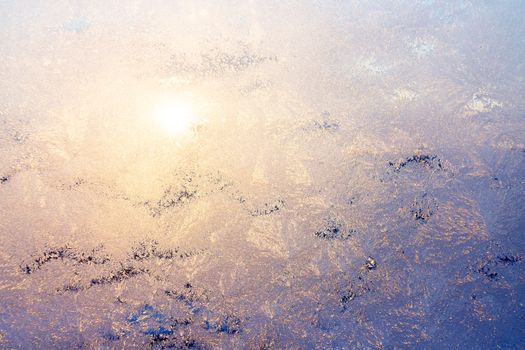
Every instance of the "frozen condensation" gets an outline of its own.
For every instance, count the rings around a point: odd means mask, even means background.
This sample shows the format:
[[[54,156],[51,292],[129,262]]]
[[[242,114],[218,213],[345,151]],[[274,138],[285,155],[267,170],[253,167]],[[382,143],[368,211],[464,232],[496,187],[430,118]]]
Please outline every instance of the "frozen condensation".
[[[524,349],[525,339],[525,41],[525,4],[520,0],[484,1],[377,0],[371,1],[163,1],[34,1],[4,0],[0,6],[0,349],[414,349]]]

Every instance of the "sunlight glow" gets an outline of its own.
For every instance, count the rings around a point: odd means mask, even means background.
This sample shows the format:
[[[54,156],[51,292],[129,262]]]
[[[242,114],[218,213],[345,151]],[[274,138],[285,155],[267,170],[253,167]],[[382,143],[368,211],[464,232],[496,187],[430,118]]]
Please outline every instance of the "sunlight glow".
[[[178,135],[187,131],[197,123],[197,117],[190,103],[176,98],[171,98],[169,99],[164,99],[157,104],[154,110],[154,117],[159,126],[166,132],[173,135]]]

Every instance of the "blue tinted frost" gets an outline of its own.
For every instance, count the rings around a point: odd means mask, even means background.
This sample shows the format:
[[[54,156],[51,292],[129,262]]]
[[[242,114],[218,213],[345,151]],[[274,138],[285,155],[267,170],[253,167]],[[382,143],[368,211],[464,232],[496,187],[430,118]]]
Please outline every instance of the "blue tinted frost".
[[[0,348],[168,349],[399,349],[403,348],[522,349],[525,342],[525,120],[525,5],[520,1],[163,1],[6,1],[0,5]]]

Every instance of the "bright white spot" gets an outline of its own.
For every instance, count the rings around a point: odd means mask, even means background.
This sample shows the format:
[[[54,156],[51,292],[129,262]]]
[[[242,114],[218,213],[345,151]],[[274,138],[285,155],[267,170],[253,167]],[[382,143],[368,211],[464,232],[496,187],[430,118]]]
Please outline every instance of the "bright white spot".
[[[183,133],[191,128],[196,122],[197,118],[191,105],[185,101],[174,98],[170,99],[165,99],[158,103],[154,110],[154,116],[159,126],[166,132],[174,135]]]

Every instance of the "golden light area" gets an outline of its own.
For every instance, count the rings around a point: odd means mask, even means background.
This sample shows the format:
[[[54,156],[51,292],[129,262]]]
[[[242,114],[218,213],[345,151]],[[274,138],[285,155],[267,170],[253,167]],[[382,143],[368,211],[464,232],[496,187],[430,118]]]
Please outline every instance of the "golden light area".
[[[200,118],[197,112],[197,108],[189,100],[176,97],[164,97],[155,102],[152,112],[153,121],[161,130],[169,135],[178,136],[187,132],[199,122]]]

